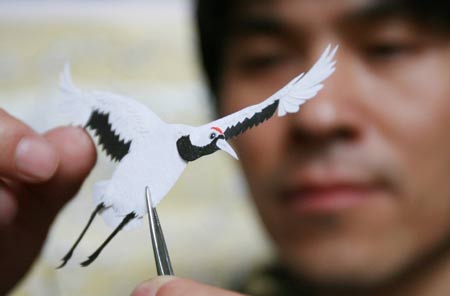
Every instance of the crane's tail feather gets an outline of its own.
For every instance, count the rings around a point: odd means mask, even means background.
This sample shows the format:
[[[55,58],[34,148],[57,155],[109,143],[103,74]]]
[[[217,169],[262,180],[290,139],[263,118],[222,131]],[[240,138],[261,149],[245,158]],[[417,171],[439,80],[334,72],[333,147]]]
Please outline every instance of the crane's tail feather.
[[[69,121],[69,123],[75,125],[84,127],[89,120],[92,112],[92,100],[88,93],[82,91],[75,86],[72,80],[70,70],[70,65],[67,63],[64,67],[64,69],[60,76],[60,81],[59,86],[62,94],[62,98],[59,104],[59,109],[65,121]]]
[[[110,180],[101,180],[97,182],[96,182],[93,187],[93,199],[95,204],[105,204],[106,207],[109,207],[111,204],[106,201],[105,200],[105,193],[110,183]]]
[[[77,239],[74,244],[68,252],[61,260],[63,261],[60,266],[56,267],[59,269],[65,266],[72,256],[74,251],[84,236],[94,219],[97,214],[104,208],[104,204],[99,204],[94,211],[93,211],[87,224]]]
[[[93,254],[88,257],[89,258],[80,264],[84,267],[85,267],[89,265],[99,256],[102,251],[107,245],[117,234],[119,232],[131,221],[137,217],[135,213],[129,213],[124,217],[122,221],[114,230],[102,244]]]
[[[93,197],[94,203],[98,205],[103,204],[104,206],[99,213],[102,217],[106,224],[111,227],[117,227],[121,222],[123,218],[123,210],[121,211],[113,206],[115,203],[113,198],[107,194],[107,190],[112,181],[108,180],[102,180],[95,183],[93,189]],[[140,225],[142,221],[142,217],[138,216],[127,224],[124,228],[124,230],[130,230],[135,228]]]

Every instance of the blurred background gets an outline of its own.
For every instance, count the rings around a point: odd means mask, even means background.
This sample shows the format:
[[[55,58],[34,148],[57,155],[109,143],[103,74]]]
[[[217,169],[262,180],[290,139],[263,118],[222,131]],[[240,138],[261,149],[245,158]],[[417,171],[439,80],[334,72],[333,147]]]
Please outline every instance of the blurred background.
[[[197,59],[195,34],[192,16],[193,5],[189,0],[93,1],[72,1],[40,0],[32,1],[0,0],[0,106],[41,132],[62,124],[56,106],[58,99],[58,77],[66,61],[71,63],[74,82],[81,88],[106,90],[129,96],[141,101],[167,121],[196,125],[202,124],[214,118]],[[247,197],[246,189],[236,161],[222,152],[191,163],[176,185],[158,208],[175,271],[178,276],[190,278],[214,285],[225,286],[268,257],[269,249]],[[100,218],[96,220],[67,266],[61,270],[55,269],[81,231],[93,209],[91,198],[92,185],[97,180],[110,178],[114,166],[100,153],[97,165],[77,197],[62,211],[53,227],[39,260],[25,279],[11,295],[128,295],[138,283],[156,275],[147,221],[139,229],[120,233],[109,245],[95,263],[83,269],[79,264],[101,244],[111,231]]]

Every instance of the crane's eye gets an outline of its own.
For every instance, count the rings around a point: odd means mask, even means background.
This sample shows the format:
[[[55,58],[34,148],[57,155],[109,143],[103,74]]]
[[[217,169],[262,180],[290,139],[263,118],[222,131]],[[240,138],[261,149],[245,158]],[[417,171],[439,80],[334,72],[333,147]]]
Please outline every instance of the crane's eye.
[[[212,139],[216,138],[217,134],[213,132],[213,133],[210,134],[210,138],[212,141]]]

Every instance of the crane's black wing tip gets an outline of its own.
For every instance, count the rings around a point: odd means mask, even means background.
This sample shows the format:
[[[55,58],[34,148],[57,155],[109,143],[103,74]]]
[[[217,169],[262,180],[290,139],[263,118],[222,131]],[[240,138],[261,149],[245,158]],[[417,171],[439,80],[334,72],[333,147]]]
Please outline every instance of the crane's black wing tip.
[[[96,136],[98,136],[98,142],[99,144],[110,158],[113,162],[118,162],[127,155],[130,149],[131,141],[121,140],[119,136],[113,129],[109,119],[110,113],[104,113],[98,110],[94,110],[91,115],[90,119],[85,126],[85,128],[89,128],[93,130]]]
[[[233,126],[227,128],[224,133],[225,139],[229,139],[237,136],[243,133],[249,129],[258,125],[271,118],[277,109],[279,105],[279,100],[275,100],[274,102],[267,106],[259,112],[255,113],[252,117],[244,119],[243,121],[237,123]]]

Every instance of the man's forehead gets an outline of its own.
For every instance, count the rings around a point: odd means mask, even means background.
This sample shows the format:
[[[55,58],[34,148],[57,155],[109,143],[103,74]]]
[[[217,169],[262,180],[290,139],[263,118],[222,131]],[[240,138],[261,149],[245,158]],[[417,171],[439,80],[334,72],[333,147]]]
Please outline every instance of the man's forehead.
[[[371,16],[379,12],[384,13],[388,10],[394,7],[393,3],[399,2],[395,0],[390,1],[384,0],[287,0],[244,0],[242,1],[237,1],[235,15],[237,19],[247,20],[250,18],[268,18],[282,22],[289,23],[335,22],[343,22],[358,16]]]
[[[391,1],[383,0],[338,0],[340,1],[332,0],[242,0],[235,3],[239,10],[245,13],[265,13],[272,12],[270,13],[292,12],[308,14],[312,12],[325,12],[329,10],[334,10],[340,12],[367,7],[379,3],[388,3]]]

